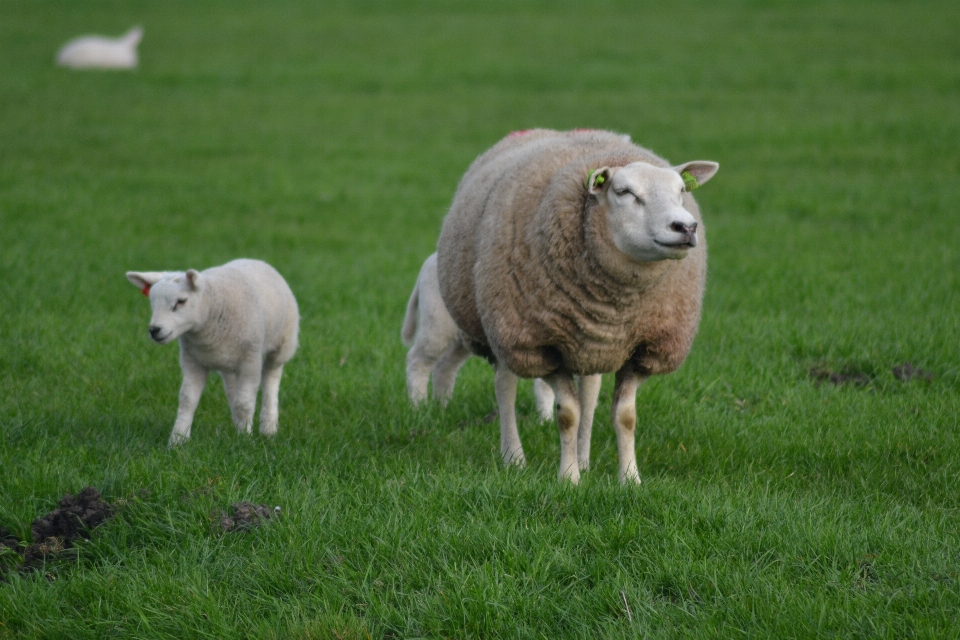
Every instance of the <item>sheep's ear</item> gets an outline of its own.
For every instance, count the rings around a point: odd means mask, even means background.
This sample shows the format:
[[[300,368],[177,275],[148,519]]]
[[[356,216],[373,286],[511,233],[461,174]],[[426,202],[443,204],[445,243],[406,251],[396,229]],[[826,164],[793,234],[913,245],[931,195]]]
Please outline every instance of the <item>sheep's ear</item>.
[[[715,175],[719,168],[719,164],[711,161],[692,161],[672,168],[684,179],[685,186],[684,191],[691,191],[706,183]]]
[[[199,272],[193,269],[191,269],[186,272],[186,278],[189,288],[194,291],[198,290],[199,286],[200,277],[201,277]]]
[[[603,167],[593,171],[588,178],[587,185],[588,192],[593,195],[599,195],[609,186],[611,174],[609,167]]]
[[[126,273],[127,280],[139,289],[146,295],[149,295],[150,288],[164,276],[164,272],[136,272],[130,271]]]
[[[143,35],[143,31],[142,27],[138,25],[131,29],[122,37],[125,43],[132,47],[136,47],[142,39]]]

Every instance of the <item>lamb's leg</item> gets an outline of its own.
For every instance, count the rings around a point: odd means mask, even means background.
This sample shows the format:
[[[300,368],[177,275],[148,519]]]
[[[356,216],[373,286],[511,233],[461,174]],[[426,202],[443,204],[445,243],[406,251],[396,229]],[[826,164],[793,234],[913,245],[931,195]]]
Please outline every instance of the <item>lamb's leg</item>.
[[[282,364],[265,370],[263,374],[259,432],[265,436],[273,436],[277,431],[279,414],[278,397],[283,368]]]
[[[555,399],[555,394],[548,384],[538,377],[533,384],[536,406],[540,422],[550,421],[553,417],[553,410]]]
[[[257,393],[261,383],[262,363],[258,357],[254,362],[246,362],[237,373],[237,381],[235,394],[231,408],[234,422],[238,432],[251,433]]]
[[[553,390],[556,397],[556,417],[560,435],[561,453],[559,477],[568,479],[575,484],[579,484],[580,474],[578,463],[577,440],[580,417],[580,405],[575,382],[572,375],[564,371],[558,371],[544,378]]]
[[[578,435],[578,464],[581,471],[589,471],[590,461],[590,452],[593,421],[598,399],[602,378],[600,374],[581,376],[578,380],[578,388],[581,411]]]
[[[174,446],[189,440],[194,415],[207,380],[208,370],[197,363],[191,358],[181,353],[181,364],[183,379],[179,395],[179,403],[176,421],[168,441],[168,446]]]
[[[233,415],[234,399],[236,394],[237,384],[237,377],[236,373],[225,372],[221,371],[220,374],[223,381],[225,394],[228,401],[228,406],[231,410],[231,414],[234,420],[237,419]]]
[[[516,393],[518,381],[518,377],[502,365],[496,367],[495,380],[495,387],[499,413],[501,444],[501,455],[505,465],[515,464],[519,466],[525,466],[525,458],[518,432],[515,410]]]
[[[616,434],[619,463],[619,476],[621,483],[625,484],[641,482],[638,472],[635,447],[636,403],[636,390],[645,378],[636,373],[632,366],[628,362],[616,375],[612,412],[613,424]]]
[[[409,399],[415,406],[427,398],[430,373],[436,359],[431,357],[418,343],[407,352],[406,378]]]
[[[447,404],[452,395],[458,371],[472,354],[460,339],[456,339],[445,350],[433,368],[433,390],[434,396],[443,406]]]

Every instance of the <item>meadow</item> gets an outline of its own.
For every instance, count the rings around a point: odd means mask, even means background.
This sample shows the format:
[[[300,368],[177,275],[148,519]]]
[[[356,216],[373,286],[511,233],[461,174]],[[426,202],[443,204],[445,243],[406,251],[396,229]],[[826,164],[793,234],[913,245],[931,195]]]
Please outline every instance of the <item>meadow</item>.
[[[0,527],[29,542],[31,521],[86,485],[96,487],[118,510],[70,559],[52,559],[35,572],[6,571],[0,578],[0,638],[742,638],[960,638],[960,224],[960,3],[724,0],[712,3],[581,1],[134,2],[0,0]],[[450,406],[413,409],[406,400],[400,325],[420,264],[432,251],[457,182],[471,161],[508,132],[533,127],[618,130],[672,161],[715,159],[720,173],[697,193],[709,242],[709,277],[700,332],[683,368],[640,387],[636,445],[642,486],[619,486],[606,378],[597,412],[591,470],[577,487],[556,480],[560,441],[554,424],[538,425],[529,380],[518,392],[520,432],[530,466],[521,471],[500,465],[492,369],[478,358],[467,362]],[[219,379],[211,376],[186,446],[167,449],[181,379],[176,346],[155,346],[148,338],[149,303],[124,277],[125,270],[207,268],[237,257],[264,258],[284,274],[301,304],[301,347],[283,376],[279,434],[272,440],[235,434]],[[73,72],[53,66],[58,46],[82,33],[120,34],[136,23],[144,26],[140,68],[132,72]],[[216,533],[210,513],[241,500],[280,506],[281,516],[249,532]]]

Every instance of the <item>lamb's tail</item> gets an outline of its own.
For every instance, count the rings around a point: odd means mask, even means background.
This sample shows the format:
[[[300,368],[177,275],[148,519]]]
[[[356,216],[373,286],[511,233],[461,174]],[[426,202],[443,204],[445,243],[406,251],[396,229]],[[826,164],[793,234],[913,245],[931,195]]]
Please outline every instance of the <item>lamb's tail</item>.
[[[143,28],[139,26],[136,26],[121,37],[124,43],[131,47],[136,47],[140,42],[143,36]]]
[[[419,310],[419,277],[417,282],[409,299],[401,332],[402,343],[408,348],[412,347],[416,335]]]

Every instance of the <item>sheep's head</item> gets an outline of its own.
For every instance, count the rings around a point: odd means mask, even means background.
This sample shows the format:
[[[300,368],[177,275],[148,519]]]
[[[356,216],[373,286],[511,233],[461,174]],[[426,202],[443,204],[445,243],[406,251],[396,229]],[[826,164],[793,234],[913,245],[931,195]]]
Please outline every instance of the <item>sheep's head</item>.
[[[697,222],[693,215],[683,207],[683,193],[708,181],[720,167],[717,163],[706,161],[695,161],[671,168],[663,168],[637,161],[623,167],[604,167],[596,170],[589,176],[588,189],[590,194],[608,205],[608,220],[613,242],[618,249],[636,261],[649,262],[671,259],[683,259],[692,248],[697,247]]]
[[[150,337],[159,344],[166,344],[176,339],[185,333],[201,326],[204,320],[201,298],[203,284],[201,276],[195,269],[184,272],[126,272],[127,279],[150,298],[152,313],[149,328]]]

